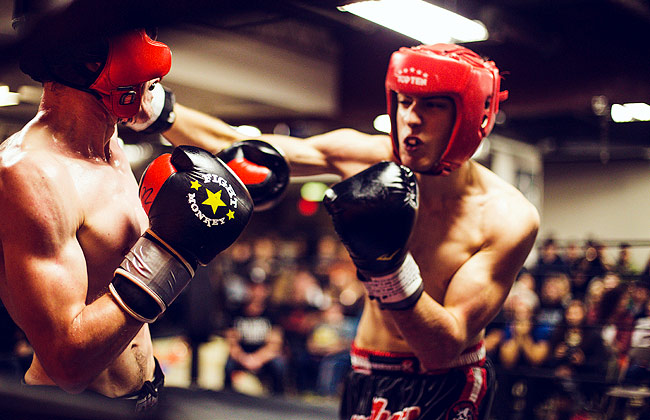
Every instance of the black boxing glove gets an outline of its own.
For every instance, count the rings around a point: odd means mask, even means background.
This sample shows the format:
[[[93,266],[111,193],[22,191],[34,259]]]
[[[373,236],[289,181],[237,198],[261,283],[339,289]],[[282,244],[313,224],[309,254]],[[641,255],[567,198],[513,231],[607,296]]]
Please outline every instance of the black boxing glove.
[[[172,153],[159,156],[146,169],[141,179],[139,193],[142,204],[149,217],[150,225],[145,233],[130,250],[117,270],[109,288],[117,302],[133,317],[143,322],[152,322],[165,311],[191,280],[198,265],[205,265],[237,239],[247,224],[252,214],[253,202],[245,186],[226,164],[205,150],[190,146],[181,146],[174,149]]]
[[[152,98],[150,103],[151,109],[145,120],[140,120],[138,116],[145,113],[142,111],[134,117],[123,122],[124,125],[135,131],[147,134],[163,133],[169,129],[175,121],[176,115],[174,111],[175,99],[174,93],[170,90],[164,87],[159,83],[155,83],[150,87]]]
[[[249,191],[254,202],[254,211],[260,211],[270,209],[281,200],[289,182],[290,174],[290,169],[286,160],[281,152],[268,143],[258,140],[245,140],[234,143],[229,147],[221,151],[217,156],[226,163],[238,175]]]
[[[378,300],[381,309],[406,309],[412,307],[422,294],[423,286],[418,266],[408,251],[407,246],[417,216],[418,204],[418,190],[415,176],[410,169],[392,162],[381,162],[335,185],[325,192],[324,204],[333,221],[335,229],[357,268],[359,277],[367,289],[370,298]]]

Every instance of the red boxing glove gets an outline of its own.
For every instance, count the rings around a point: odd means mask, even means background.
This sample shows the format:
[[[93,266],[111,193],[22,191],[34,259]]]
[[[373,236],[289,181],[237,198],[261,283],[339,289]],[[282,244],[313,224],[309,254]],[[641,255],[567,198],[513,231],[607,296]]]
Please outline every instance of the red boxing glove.
[[[244,140],[233,144],[216,155],[225,162],[236,173],[246,186],[254,202],[255,211],[269,210],[281,200],[288,185],[290,176],[290,169],[286,160],[280,151],[264,141],[256,140]]]

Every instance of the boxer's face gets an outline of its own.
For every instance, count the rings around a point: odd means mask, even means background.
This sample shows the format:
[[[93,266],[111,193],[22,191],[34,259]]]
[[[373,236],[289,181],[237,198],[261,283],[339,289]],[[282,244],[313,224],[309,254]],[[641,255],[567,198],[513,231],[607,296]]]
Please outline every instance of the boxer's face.
[[[118,122],[122,122],[141,123],[149,120],[153,114],[152,103],[153,96],[152,91],[153,86],[161,80],[158,78],[141,84],[137,87],[140,92],[140,103],[139,110],[133,117],[125,119],[118,119]]]
[[[455,122],[455,104],[451,98],[439,96],[429,96],[423,97],[413,96],[397,93],[397,100],[398,104],[396,116],[397,130],[399,145],[399,153],[402,163],[417,172],[426,171],[439,161],[448,144]]]

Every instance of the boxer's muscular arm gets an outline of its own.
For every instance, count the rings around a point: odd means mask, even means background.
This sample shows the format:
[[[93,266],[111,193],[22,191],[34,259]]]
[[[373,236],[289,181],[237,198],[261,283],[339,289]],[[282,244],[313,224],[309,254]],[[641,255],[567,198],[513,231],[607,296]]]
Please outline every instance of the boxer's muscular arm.
[[[339,129],[304,139],[280,135],[263,135],[256,138],[268,142],[282,151],[290,165],[292,176],[301,176],[328,173],[348,177],[381,160],[390,160],[392,156],[392,145],[389,137],[384,135],[370,135],[351,129]],[[216,154],[236,141],[249,138],[236,131],[223,121],[177,103],[175,107],[176,119],[171,128],[162,134],[175,146],[184,145],[195,145]]]
[[[507,214],[489,213],[490,223],[496,223],[490,229],[491,233],[487,243],[458,269],[450,281],[442,305],[425,292],[410,311],[386,311],[398,327],[406,340],[426,367],[439,367],[442,361],[451,361],[460,354],[497,314],[509,292],[516,275],[523,264],[534,243],[539,224],[539,217],[534,207],[524,199],[514,199],[507,208]],[[441,343],[433,348],[431,343]]]
[[[142,327],[141,323],[134,320],[121,310],[109,295],[104,295],[87,305],[88,280],[84,254],[75,235],[83,217],[75,204],[76,198],[69,195],[74,188],[60,175],[55,174],[61,169],[53,166],[19,163],[0,171],[0,206],[5,222],[1,230],[5,266],[7,307],[11,308],[11,315],[24,332],[49,377],[61,388],[70,392],[81,392],[124,349]]]

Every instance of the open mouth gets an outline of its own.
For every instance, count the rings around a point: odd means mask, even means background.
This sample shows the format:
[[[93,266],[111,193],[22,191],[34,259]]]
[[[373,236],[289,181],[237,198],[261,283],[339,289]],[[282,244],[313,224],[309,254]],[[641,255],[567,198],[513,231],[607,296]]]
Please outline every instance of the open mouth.
[[[414,151],[418,146],[422,144],[422,141],[416,137],[410,136],[406,138],[403,141],[406,151]]]

